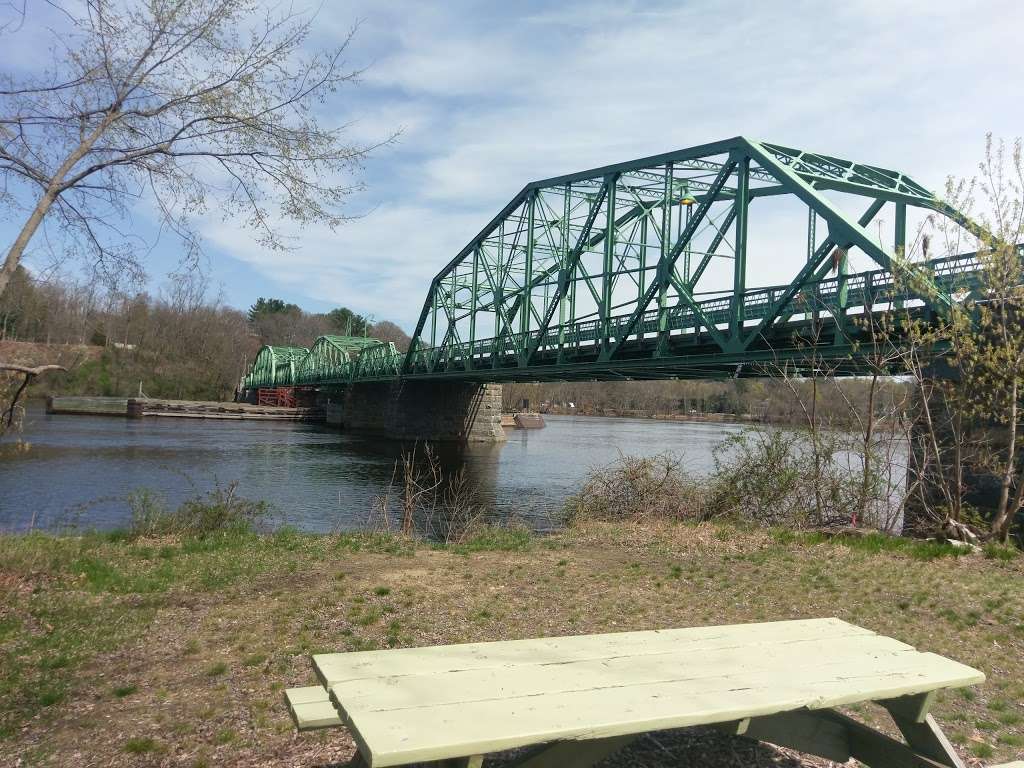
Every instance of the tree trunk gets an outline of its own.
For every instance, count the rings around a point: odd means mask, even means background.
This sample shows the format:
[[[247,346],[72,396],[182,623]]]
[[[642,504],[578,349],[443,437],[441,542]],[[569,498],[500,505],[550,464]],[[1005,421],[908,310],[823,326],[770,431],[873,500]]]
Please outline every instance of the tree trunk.
[[[1009,424],[1009,434],[1005,464],[1005,469],[1001,480],[999,501],[996,513],[991,524],[991,533],[1002,541],[1008,541],[1010,523],[1017,510],[1017,504],[1010,505],[1010,490],[1016,471],[1017,408],[1018,390],[1016,376],[1011,389]],[[1020,497],[1020,488],[1016,496]]]
[[[44,217],[56,199],[56,194],[51,187],[43,194],[19,233],[11,247],[0,270],[0,295],[1,297],[13,276],[20,262],[21,258],[28,243],[41,224]]]
[[[0,296],[2,296],[19,264],[25,249],[60,193],[69,172],[88,152],[117,116],[121,102],[117,102],[100,122],[65,159],[50,180],[43,194],[9,250],[0,272]]]

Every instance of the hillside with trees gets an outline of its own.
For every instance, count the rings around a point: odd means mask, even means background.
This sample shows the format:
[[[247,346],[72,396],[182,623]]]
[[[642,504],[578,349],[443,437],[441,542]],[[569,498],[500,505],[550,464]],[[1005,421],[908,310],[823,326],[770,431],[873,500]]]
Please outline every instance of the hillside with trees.
[[[394,322],[375,322],[343,306],[326,313],[311,313],[277,298],[259,298],[246,313],[227,305],[220,296],[214,295],[201,273],[190,271],[176,276],[159,292],[116,293],[68,278],[39,279],[19,268],[0,300],[0,338],[5,358],[32,365],[56,360],[70,370],[39,378],[32,394],[136,395],[140,389],[151,397],[222,400],[231,398],[241,376],[263,344],[310,346],[318,335],[352,332],[393,342],[404,350],[409,338]]]

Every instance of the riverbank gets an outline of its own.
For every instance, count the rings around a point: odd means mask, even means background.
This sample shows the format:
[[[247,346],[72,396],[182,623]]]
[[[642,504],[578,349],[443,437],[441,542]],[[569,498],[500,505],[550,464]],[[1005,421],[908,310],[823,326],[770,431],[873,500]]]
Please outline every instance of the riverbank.
[[[1000,550],[960,557],[943,545],[877,537],[846,539],[711,525],[590,523],[544,538],[516,529],[485,529],[455,547],[375,534],[309,535],[286,530],[265,537],[236,529],[199,538],[157,537],[129,540],[122,534],[57,537],[41,534],[0,538],[0,765],[320,765],[346,760],[354,748],[343,731],[296,736],[282,702],[282,688],[312,683],[309,654],[321,652],[833,615],[980,668],[989,681],[974,691],[941,693],[934,712],[965,757],[1009,760],[1024,748],[1024,557]],[[645,764],[729,766],[779,759],[782,766],[819,765],[743,741],[699,732],[638,742]],[[853,714],[874,721],[878,712],[865,708]]]
[[[608,408],[591,410],[552,407],[541,412],[545,415],[552,415],[606,418],[643,419],[661,421],[690,422],[701,423],[719,423],[739,425],[744,425],[770,422],[753,414],[711,413],[660,413],[643,410],[615,409]],[[779,420],[778,424],[793,424],[792,420],[787,422]]]

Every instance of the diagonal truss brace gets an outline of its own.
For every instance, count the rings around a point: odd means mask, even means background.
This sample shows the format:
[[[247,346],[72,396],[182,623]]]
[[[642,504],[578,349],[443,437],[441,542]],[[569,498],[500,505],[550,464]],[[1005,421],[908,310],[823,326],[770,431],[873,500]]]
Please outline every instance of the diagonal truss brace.
[[[535,341],[530,347],[524,359],[524,365],[528,363],[541,345],[549,327],[555,311],[561,299],[566,293],[588,241],[589,235],[601,207],[607,196],[609,185],[614,183],[614,177],[609,177],[591,207],[581,232],[575,245],[567,258],[564,268],[560,271],[558,283],[542,322],[537,332],[537,337]]]
[[[955,311],[955,305],[950,296],[941,290],[927,273],[905,260],[903,256],[888,252],[874,241],[862,225],[849,219],[790,167],[779,161],[776,156],[757,142],[744,139],[750,154],[782,183],[788,185],[794,194],[825,219],[828,224],[831,239],[858,247],[880,266],[894,275],[906,279],[909,289],[941,315],[948,316]]]
[[[731,155],[729,161],[724,164],[711,186],[711,190],[701,203],[670,252],[658,265],[658,275],[641,298],[626,324],[619,334],[614,345],[602,356],[605,360],[613,357],[632,332],[654,298],[663,287],[667,286],[679,257],[688,244],[722,188],[738,164],[738,157]],[[682,298],[723,349],[725,345],[725,339],[715,326],[704,314],[690,292],[686,290],[681,293]]]
[[[814,276],[817,270],[834,247],[849,248],[850,242],[836,243],[830,234],[816,250],[783,294],[775,303],[771,309],[752,332],[743,339],[741,349],[746,350],[754,339],[776,320],[796,295]],[[880,199],[873,202],[858,221],[859,226],[864,227],[873,219],[885,204],[885,200]]]

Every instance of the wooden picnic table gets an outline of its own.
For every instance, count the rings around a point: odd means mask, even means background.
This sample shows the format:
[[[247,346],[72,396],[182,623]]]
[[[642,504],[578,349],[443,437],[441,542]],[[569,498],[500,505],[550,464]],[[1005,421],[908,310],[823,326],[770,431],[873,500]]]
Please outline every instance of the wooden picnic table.
[[[929,711],[937,690],[982,683],[985,675],[975,669],[834,618],[750,624],[700,627],[374,651],[315,655],[312,662],[322,685],[289,690],[286,698],[300,730],[346,725],[357,744],[360,759],[373,768],[446,760],[452,765],[479,766],[487,754],[518,747],[537,747],[516,764],[522,768],[584,768],[604,758],[645,733],[704,724],[840,762],[853,757],[876,768],[964,768]],[[887,709],[906,742],[893,739],[837,711],[835,707],[875,701]]]

